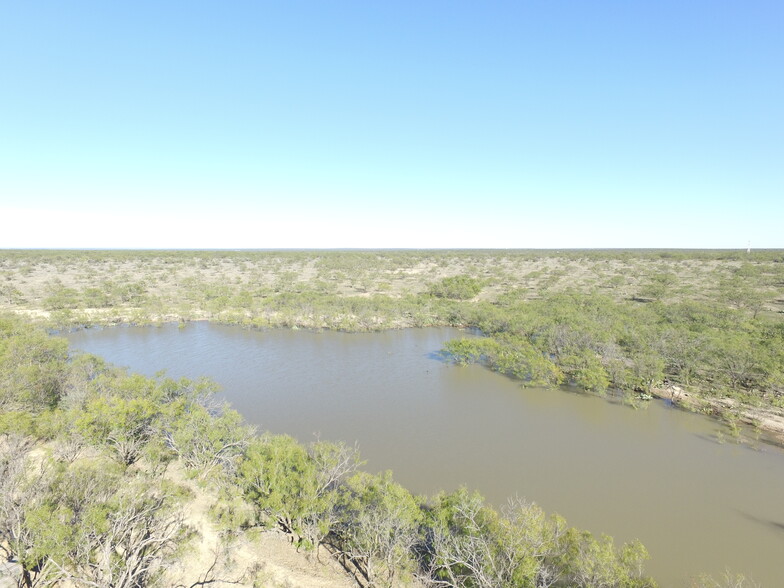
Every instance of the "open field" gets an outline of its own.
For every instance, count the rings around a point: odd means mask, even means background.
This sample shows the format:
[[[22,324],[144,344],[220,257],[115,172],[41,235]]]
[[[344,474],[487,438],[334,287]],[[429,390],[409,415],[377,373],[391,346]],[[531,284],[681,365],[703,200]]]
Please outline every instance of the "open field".
[[[772,316],[784,312],[784,251],[730,251],[609,250],[529,251],[521,250],[391,251],[7,251],[0,252],[0,308],[43,316],[87,322],[147,321],[203,318],[232,320],[239,314],[251,319],[260,312],[274,324],[281,298],[338,297],[347,299],[377,297],[400,300],[426,293],[430,285],[447,276],[468,275],[481,280],[484,286],[474,301],[494,302],[511,293],[523,301],[541,298],[544,294],[571,290],[602,293],[618,301],[722,301],[730,307],[749,307]],[[381,326],[406,326],[406,316],[395,316]],[[305,312],[299,319],[303,326],[323,326],[310,319]]]

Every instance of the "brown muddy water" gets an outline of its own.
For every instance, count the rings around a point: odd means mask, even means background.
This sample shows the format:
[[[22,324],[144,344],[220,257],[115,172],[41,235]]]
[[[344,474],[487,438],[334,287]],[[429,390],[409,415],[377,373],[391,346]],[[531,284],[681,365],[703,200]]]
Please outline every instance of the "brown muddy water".
[[[258,331],[195,322],[180,330],[173,324],[158,328],[116,328],[70,333],[72,346],[149,376],[165,368],[170,377],[209,377],[218,382],[230,403],[261,430],[291,434],[305,443],[316,438],[357,442],[369,471],[393,470],[395,479],[416,493],[430,494],[464,485],[480,491],[496,506],[515,495],[523,496],[551,512],[561,513],[571,525],[612,536],[619,542],[639,538],[653,556],[646,568],[664,586],[689,586],[691,578],[704,571],[719,577],[726,569],[747,574],[767,588],[784,585],[784,451],[762,443],[740,445],[716,440],[722,426],[710,419],[671,408],[664,401],[654,401],[637,410],[598,398],[564,390],[530,389],[479,366],[458,367],[442,360],[439,351],[446,340],[466,335],[457,329],[413,329],[367,334],[278,330]]]

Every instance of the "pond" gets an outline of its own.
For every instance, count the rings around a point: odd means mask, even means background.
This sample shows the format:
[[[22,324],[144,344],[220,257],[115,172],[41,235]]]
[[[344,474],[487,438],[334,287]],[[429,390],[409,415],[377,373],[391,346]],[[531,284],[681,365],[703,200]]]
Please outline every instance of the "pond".
[[[778,586],[784,575],[784,451],[758,442],[755,447],[717,442],[718,422],[653,401],[637,409],[566,390],[531,389],[480,366],[459,367],[444,361],[439,352],[444,342],[467,334],[456,329],[412,329],[366,334],[280,330],[259,331],[197,322],[182,329],[173,324],[157,328],[122,327],[70,333],[72,346],[149,376],[165,368],[169,377],[210,377],[221,385],[221,393],[247,420],[263,430],[289,434],[306,443],[318,437],[358,444],[369,471],[393,470],[396,479],[415,493],[430,494],[463,486],[478,490],[497,507],[513,495],[523,496],[551,512],[561,513],[571,525],[614,536],[618,543],[639,538],[652,554],[647,569],[664,586],[688,586],[690,578],[704,571],[719,577],[727,568],[750,576],[767,587]]]

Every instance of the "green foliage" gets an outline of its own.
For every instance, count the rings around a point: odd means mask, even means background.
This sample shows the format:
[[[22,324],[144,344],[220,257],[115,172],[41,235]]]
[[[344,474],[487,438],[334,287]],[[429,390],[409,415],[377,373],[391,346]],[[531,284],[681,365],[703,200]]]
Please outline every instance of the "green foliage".
[[[177,509],[178,497],[159,482],[150,479],[128,480],[122,475],[122,470],[114,469],[109,464],[87,462],[61,468],[41,490],[42,500],[32,503],[25,509],[24,522],[31,535],[37,567],[44,561],[60,573],[66,572],[80,584],[131,587],[152,584],[164,570],[164,565],[189,534]]]
[[[28,454],[30,446],[17,438],[9,437],[0,446],[0,550],[8,561],[16,560],[22,569],[18,585],[31,586],[35,583],[51,581],[57,578],[56,570],[48,560],[46,548],[41,545],[40,525],[36,525],[39,510],[47,508],[48,495],[46,490],[55,474],[50,463],[45,463],[39,468],[32,468]]]
[[[110,294],[103,289],[95,287],[87,288],[82,292],[82,302],[85,307],[90,308],[104,308],[111,307],[112,305]]]
[[[483,287],[482,281],[467,275],[458,275],[444,278],[430,287],[429,292],[433,297],[457,300],[467,300],[472,298],[479,294]]]
[[[745,333],[728,333],[723,336],[712,339],[712,351],[710,360],[714,367],[715,376],[732,388],[736,390],[743,388],[752,389],[759,387],[769,369],[764,365],[766,358],[765,348],[760,345]]]
[[[322,506],[318,500],[318,483],[315,465],[305,449],[292,438],[284,435],[268,436],[254,440],[247,448],[238,469],[241,483],[249,500],[253,502],[262,513],[272,518],[284,531],[297,534],[300,538],[304,538],[304,520],[310,516],[318,514]]]
[[[164,444],[158,424],[172,388],[140,376],[128,376],[89,356],[67,362],[67,347],[62,340],[48,337],[36,329],[12,319],[0,319],[0,348],[2,352],[4,384],[8,385],[5,408],[0,414],[0,549],[7,559],[18,561],[21,569],[20,585],[48,585],[65,577],[75,584],[130,587],[153,584],[188,533],[176,508],[180,495],[161,480],[155,467],[148,468],[150,475],[126,468],[143,454],[151,457],[150,446]],[[49,441],[56,462],[43,455],[28,457],[36,438]],[[78,459],[80,444],[89,443],[104,451]],[[110,454],[116,462],[107,461]]]
[[[153,394],[158,397],[163,405],[157,426],[170,450],[182,461],[183,465],[203,479],[213,474],[218,467],[222,473],[232,475],[243,452],[254,432],[253,428],[245,424],[240,414],[229,408],[227,404],[215,402],[214,397],[217,387],[211,380],[203,379],[194,381],[186,379],[175,380],[165,379],[159,381]]]
[[[453,493],[437,497],[436,503],[429,511],[431,531],[426,546],[425,561],[429,574],[435,581],[447,586],[474,588],[484,587],[531,586],[536,576],[535,569],[526,560],[524,553],[516,554],[513,543],[506,543],[502,536],[501,521],[497,513],[485,505],[482,497],[477,493],[469,493],[464,487]]]
[[[318,547],[330,533],[336,518],[336,509],[345,478],[357,469],[361,463],[356,449],[345,445],[319,441],[306,448],[290,437],[282,435],[266,435],[252,441],[247,447],[238,468],[239,483],[248,498],[261,515],[268,517],[285,531],[296,535],[299,545],[309,548]]]
[[[631,358],[631,368],[633,387],[637,390],[647,392],[651,392],[654,387],[661,385],[665,378],[665,360],[652,351],[633,354]]]
[[[636,541],[616,549],[608,536],[597,539],[588,533],[569,528],[563,519],[555,515],[547,516],[538,506],[518,499],[512,500],[500,514],[486,506],[481,496],[463,488],[451,494],[440,495],[428,513],[430,529],[425,547],[424,563],[435,584],[453,587],[482,588],[533,588],[552,585],[581,587],[634,588],[654,587],[656,583],[642,574],[642,562],[648,557],[644,547]]]
[[[392,480],[391,471],[376,476],[365,472],[358,472],[347,480],[341,494],[338,506],[338,521],[335,532],[337,540],[343,550],[349,552],[362,573],[372,585],[392,586],[396,578],[408,579],[414,568],[412,549],[418,538],[418,531],[422,516],[419,506],[408,491]]]
[[[520,380],[524,385],[537,386],[558,385],[563,379],[563,375],[560,369],[541,352],[526,340],[518,337],[502,337],[498,339],[486,338],[452,340],[447,342],[444,347],[444,351],[451,355],[455,362],[462,365],[481,362],[500,372]]]
[[[466,365],[472,363],[477,363],[484,360],[491,349],[491,344],[489,339],[474,339],[463,338],[447,341],[444,346],[443,351],[450,355],[452,360],[459,365]]]
[[[34,414],[26,411],[4,411],[0,412],[0,435],[8,435],[12,434],[27,437],[33,437],[37,435],[39,428],[39,423]]]
[[[77,426],[80,433],[91,443],[97,445],[104,445],[109,448],[114,456],[121,464],[130,465],[136,462],[141,456],[143,451],[154,436],[154,424],[160,413],[160,406],[151,399],[142,397],[128,398],[121,396],[100,396],[92,399],[87,403],[84,410],[78,417]]]
[[[464,339],[448,342],[444,348],[458,364],[479,362],[531,385],[556,385],[565,379],[586,390],[600,392],[610,387],[625,391],[649,392],[668,381],[702,388],[704,393],[716,389],[734,391],[755,402],[780,403],[784,395],[784,343],[781,324],[751,318],[744,312],[706,303],[647,304],[619,303],[603,296],[570,292],[546,295],[540,300],[524,302],[512,296],[504,300],[502,309],[478,305],[469,320],[488,335],[481,339]]]
[[[185,410],[172,410],[166,424],[166,437],[169,445],[186,466],[203,478],[209,475],[218,467],[222,467],[225,471],[232,471],[253,433],[253,429],[247,426],[239,413],[225,406],[213,411],[199,405],[191,405]]]
[[[590,588],[596,587],[621,588],[655,588],[656,584],[650,579],[643,576],[642,571],[643,563],[649,556],[643,545],[637,541],[622,546],[619,550],[615,548],[612,538],[604,535],[598,539],[588,532],[570,529],[567,536],[568,548],[566,559],[568,563],[568,574],[571,579],[570,586]]]
[[[52,310],[71,309],[79,307],[80,303],[79,296],[79,292],[73,288],[65,287],[59,280],[55,280],[47,286],[47,295],[42,303],[47,310]]]
[[[67,340],[49,337],[42,331],[26,327],[17,319],[0,319],[0,410],[13,410],[41,411],[54,406],[60,398],[67,369]]]
[[[667,296],[677,281],[677,276],[671,272],[662,272],[650,276],[649,281],[641,287],[639,295],[643,298],[647,298],[655,300],[661,300]]]
[[[15,286],[12,283],[0,282],[0,301],[4,300],[8,305],[17,305],[25,302],[25,298],[20,290]],[[8,279],[10,279],[9,275]]]
[[[565,354],[559,358],[559,362],[567,378],[571,381],[585,390],[595,392],[604,392],[610,384],[609,377],[600,359],[595,353],[588,349],[582,349],[571,353]]]

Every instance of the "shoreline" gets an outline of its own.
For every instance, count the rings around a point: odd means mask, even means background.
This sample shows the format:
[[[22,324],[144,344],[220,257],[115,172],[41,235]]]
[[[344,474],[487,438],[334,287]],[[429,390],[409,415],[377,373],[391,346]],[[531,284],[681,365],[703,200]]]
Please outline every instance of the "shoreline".
[[[731,398],[712,398],[671,384],[652,388],[649,393],[654,397],[668,401],[674,406],[690,412],[701,413],[727,425],[730,429],[729,438],[739,438],[736,421],[761,432],[767,437],[766,441],[784,448],[784,410],[744,405]],[[266,316],[266,325],[243,323],[238,315],[217,317],[206,311],[191,311],[187,317],[177,313],[157,315],[133,316],[141,310],[127,307],[122,309],[115,308],[108,312],[104,309],[81,309],[72,311],[77,319],[88,319],[73,328],[86,328],[120,326],[161,326],[167,324],[177,324],[186,325],[192,322],[213,322],[217,324],[234,325],[244,328],[303,329],[345,331],[347,330],[320,323],[315,316],[298,316],[292,325],[289,321],[276,321],[274,315]],[[349,329],[349,332],[368,332],[423,327],[412,320],[401,317],[392,323],[379,322],[366,329]],[[26,318],[34,322],[51,320],[53,312],[41,309],[8,308],[3,310]],[[429,326],[456,326],[452,325],[424,325]],[[470,328],[463,324],[462,328]],[[248,320],[254,317],[246,316]]]
[[[761,432],[767,436],[766,441],[776,446],[784,448],[784,414],[773,409],[743,405],[732,398],[711,398],[691,393],[676,385],[672,385],[664,387],[653,388],[650,394],[656,398],[668,401],[674,406],[690,412],[703,414],[723,423],[735,431],[730,437],[741,439],[736,424],[727,417],[730,415],[739,422]]]

